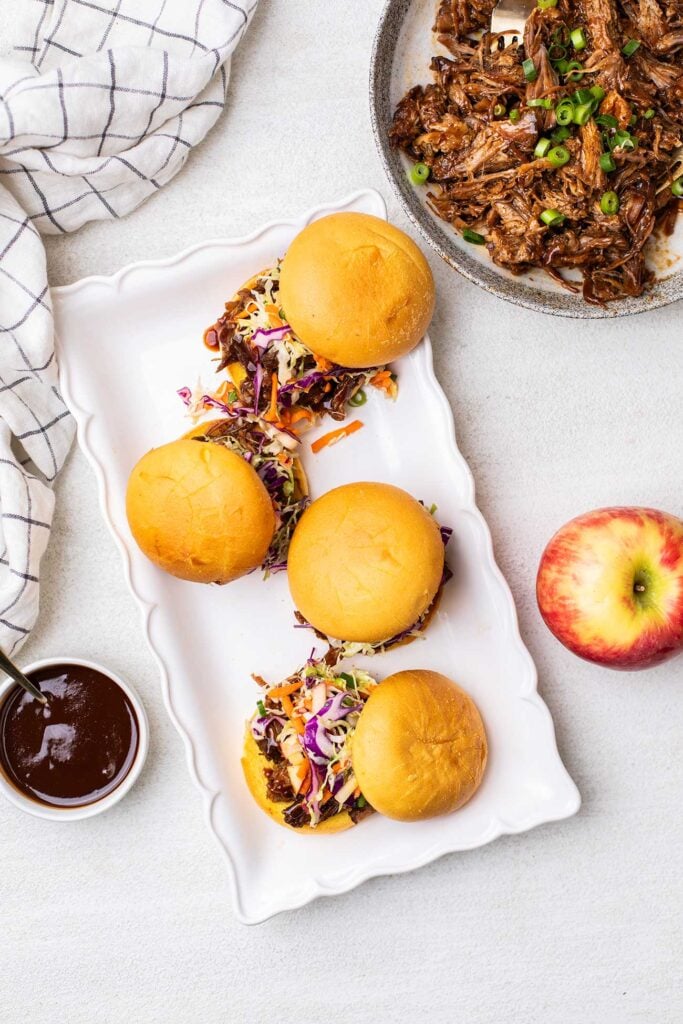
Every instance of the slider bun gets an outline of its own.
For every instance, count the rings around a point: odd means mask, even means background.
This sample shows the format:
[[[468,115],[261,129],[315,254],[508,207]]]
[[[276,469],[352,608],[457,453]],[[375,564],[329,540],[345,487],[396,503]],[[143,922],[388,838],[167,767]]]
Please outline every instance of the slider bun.
[[[382,642],[413,626],[431,604],[439,588],[444,566],[444,549],[438,525],[422,505],[401,488],[382,483],[352,483],[335,488],[316,500],[304,513],[294,532],[289,551],[288,574],[290,590],[296,607],[315,628],[335,639],[373,643]]]
[[[351,743],[353,768],[363,795],[376,810],[388,817],[404,821],[420,820],[455,811],[467,802],[479,787],[487,762],[487,739],[478,709],[470,697],[455,683],[439,673],[423,670],[406,670],[388,677],[372,692],[360,715]]]
[[[275,530],[275,515],[269,494],[254,470],[243,458],[219,444],[180,439],[151,450],[142,457],[130,475],[126,497],[126,512],[133,537],[146,556],[171,575],[190,581],[227,583],[258,567],[266,556]]]
[[[264,769],[268,764],[252,735],[249,726],[247,726],[242,757],[241,761],[247,785],[252,796],[261,809],[273,819],[276,823],[297,833],[322,834],[343,831],[355,825],[348,812],[344,811],[319,823],[316,827],[304,826],[297,828],[287,825],[283,817],[283,811],[289,804],[273,801],[267,796],[267,787]]]
[[[388,363],[406,354],[417,345],[427,330],[434,308],[434,282],[428,263],[420,250],[405,233],[382,219],[365,214],[348,212],[329,215],[313,222],[296,236],[283,258],[280,283],[280,298],[287,319],[302,342],[318,355],[342,366],[364,368]]]

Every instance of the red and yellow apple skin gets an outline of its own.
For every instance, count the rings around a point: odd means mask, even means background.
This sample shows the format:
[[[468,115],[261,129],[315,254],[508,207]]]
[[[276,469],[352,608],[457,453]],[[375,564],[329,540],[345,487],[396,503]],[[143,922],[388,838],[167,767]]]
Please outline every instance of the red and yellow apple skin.
[[[646,508],[613,507],[589,512],[570,521],[555,534],[542,555],[537,578],[537,599],[541,614],[552,633],[571,651],[584,659],[615,669],[642,669],[670,658],[683,649],[683,521],[669,514]]]

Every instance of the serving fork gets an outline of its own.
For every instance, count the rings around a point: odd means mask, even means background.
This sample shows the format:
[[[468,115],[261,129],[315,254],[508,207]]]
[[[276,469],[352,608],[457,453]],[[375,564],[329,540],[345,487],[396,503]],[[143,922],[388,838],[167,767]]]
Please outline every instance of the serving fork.
[[[519,39],[523,39],[525,24],[528,18],[537,5],[536,0],[500,0],[492,12],[491,21],[491,32],[494,36],[500,34],[516,35]]]

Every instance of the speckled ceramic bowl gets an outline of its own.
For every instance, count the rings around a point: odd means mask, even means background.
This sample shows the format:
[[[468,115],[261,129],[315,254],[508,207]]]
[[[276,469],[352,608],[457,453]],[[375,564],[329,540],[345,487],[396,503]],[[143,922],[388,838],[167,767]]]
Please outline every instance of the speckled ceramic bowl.
[[[434,215],[426,205],[427,188],[413,186],[407,176],[408,162],[404,156],[390,147],[387,134],[396,104],[412,85],[431,81],[429,63],[433,54],[446,51],[439,47],[432,32],[437,0],[387,0],[378,27],[373,49],[370,76],[370,105],[374,135],[391,185],[409,216],[440,256],[469,279],[489,292],[519,305],[551,314],[579,318],[601,318],[630,315],[668,304],[683,297],[683,217],[679,217],[674,238],[657,240],[650,245],[648,261],[657,276],[656,284],[642,296],[611,303],[605,308],[587,304],[580,295],[573,295],[557,285],[541,271],[536,270],[518,278],[492,263],[485,249],[465,243],[457,232]]]

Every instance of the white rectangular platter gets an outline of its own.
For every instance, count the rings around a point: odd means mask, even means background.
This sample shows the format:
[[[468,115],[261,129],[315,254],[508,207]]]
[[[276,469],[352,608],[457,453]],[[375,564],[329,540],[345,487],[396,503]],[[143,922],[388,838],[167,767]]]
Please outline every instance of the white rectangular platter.
[[[203,331],[221,313],[224,303],[246,279],[275,260],[307,222],[334,210],[356,210],[386,217],[384,202],[376,192],[362,191],[337,205],[317,208],[299,219],[270,224],[246,239],[209,241],[168,260],[135,264],[110,277],[93,277],[53,291],[63,394],[77,421],[79,442],[97,475],[102,511],[122,553],[129,585],[142,611],[145,631],[160,670],[165,705],[184,741],[190,770],[203,798],[208,822],[227,858],[236,915],[245,923],[258,923],[280,911],[300,907],[317,896],[343,893],[371,877],[414,869],[446,853],[481,846],[503,833],[519,832],[575,813],[581,800],[558,755],[551,718],[537,691],[535,667],[519,635],[513,599],[494,561],[489,531],[475,504],[473,479],[457,448],[450,408],[433,372],[429,338],[396,366],[400,392],[395,404],[373,392],[362,410],[351,410],[366,426],[339,444],[312,456],[308,442],[331,427],[328,422],[305,440],[304,459],[314,498],[335,485],[355,480],[379,480],[398,484],[437,509],[438,521],[455,529],[447,557],[454,574],[426,638],[363,663],[381,678],[403,667],[433,668],[453,677],[474,697],[482,713],[490,742],[490,760],[482,787],[467,806],[452,816],[405,825],[374,815],[340,836],[300,835],[275,825],[253,802],[242,779],[240,757],[245,721],[253,711],[256,695],[252,671],[275,683],[305,662],[313,639],[308,630],[295,630],[285,573],[263,581],[257,572],[223,588],[197,585],[171,578],[149,563],[134,545],[126,523],[124,495],[129,471],[145,450],[178,436],[191,426],[176,392],[180,386],[214,381],[214,365],[201,340]]]

